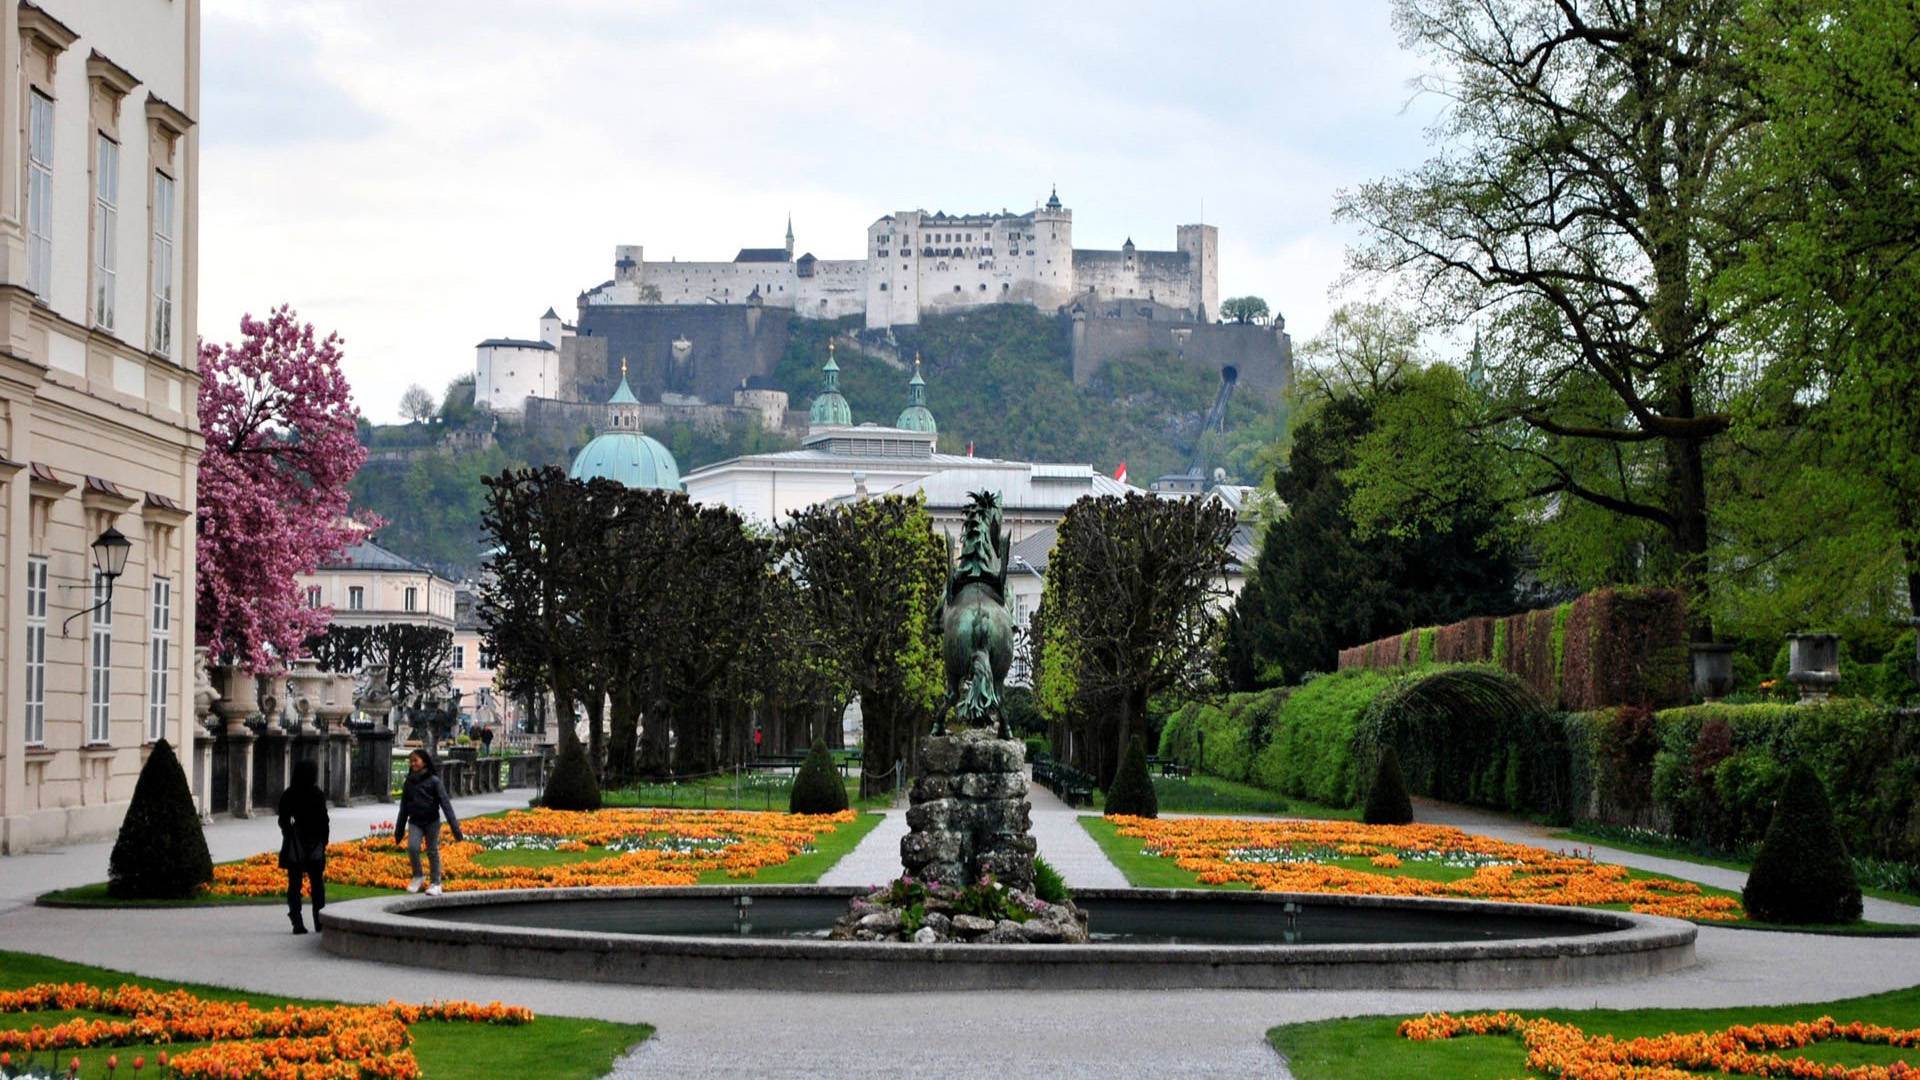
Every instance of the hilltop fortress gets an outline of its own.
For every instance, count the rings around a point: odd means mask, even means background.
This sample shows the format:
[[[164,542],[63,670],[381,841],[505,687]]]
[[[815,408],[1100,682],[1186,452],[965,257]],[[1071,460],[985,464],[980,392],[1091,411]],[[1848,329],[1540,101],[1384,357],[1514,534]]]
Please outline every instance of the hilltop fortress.
[[[763,306],[788,309],[801,317],[827,319],[863,314],[870,330],[917,324],[923,314],[939,314],[1005,302],[1029,303],[1045,311],[1078,302],[1140,300],[1178,311],[1197,323],[1218,318],[1217,227],[1197,224],[1176,228],[1176,251],[1138,251],[1130,238],[1120,250],[1075,250],[1072,245],[1072,210],[1063,207],[1055,191],[1043,207],[1024,214],[1001,213],[954,215],[906,209],[882,217],[869,226],[864,259],[820,260],[810,252],[795,258],[791,222],[782,248],[742,248],[731,262],[646,262],[641,245],[617,246],[614,279],[580,295],[580,307],[653,302],[671,304],[744,304],[756,297]]]
[[[1149,352],[1266,393],[1283,387],[1291,374],[1290,342],[1278,315],[1269,326],[1218,323],[1218,228],[1204,223],[1176,227],[1174,251],[1139,250],[1130,238],[1119,250],[1074,249],[1071,213],[1055,194],[1034,211],[954,215],[913,209],[884,215],[868,227],[863,258],[825,261],[808,252],[796,257],[791,221],[782,247],[743,248],[728,262],[647,261],[640,245],[616,246],[613,278],[579,293],[575,324],[547,310],[537,339],[494,338],[480,343],[476,358],[476,405],[535,424],[592,422],[620,379],[623,362],[645,426],[688,420],[709,427],[745,418],[772,429],[804,429],[806,415],[766,382],[786,351],[791,320],[863,319],[864,328],[842,330],[846,344],[897,363],[904,359],[923,319],[1016,302],[1058,315],[1071,347],[1072,377],[1085,385],[1114,357]]]

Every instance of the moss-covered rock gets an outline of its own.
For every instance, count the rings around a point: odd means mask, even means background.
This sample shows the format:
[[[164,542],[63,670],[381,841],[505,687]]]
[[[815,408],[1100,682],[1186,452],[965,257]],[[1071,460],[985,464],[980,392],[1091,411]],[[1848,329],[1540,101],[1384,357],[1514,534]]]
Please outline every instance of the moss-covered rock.
[[[790,797],[789,812],[799,814],[831,814],[846,810],[849,804],[846,790],[823,740],[816,739],[796,775]]]
[[[1857,922],[1862,912],[1861,893],[1822,783],[1806,763],[1797,761],[1789,770],[1743,892],[1743,900],[1750,916],[1761,921],[1794,924]]]
[[[197,809],[183,770],[167,740],[156,741],[137,780],[132,799],[110,856],[108,894],[116,899],[176,899],[190,897],[212,881],[213,867]]]
[[[1382,749],[1363,811],[1363,821],[1367,824],[1395,825],[1408,824],[1413,821],[1413,813],[1406,781],[1394,747],[1390,743]]]
[[[1157,797],[1147,770],[1146,757],[1142,739],[1136,735],[1129,743],[1107,793],[1105,808],[1105,815],[1130,815],[1155,819],[1158,812]]]
[[[583,811],[599,810],[602,805],[601,792],[582,743],[576,738],[567,737],[561,740],[562,744],[554,768],[541,799],[541,804],[549,809]]]

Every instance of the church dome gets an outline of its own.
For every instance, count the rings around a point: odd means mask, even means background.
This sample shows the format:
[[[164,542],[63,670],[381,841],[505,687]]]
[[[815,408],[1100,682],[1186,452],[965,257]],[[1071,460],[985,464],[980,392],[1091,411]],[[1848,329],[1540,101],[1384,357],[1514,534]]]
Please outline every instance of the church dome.
[[[925,404],[925,382],[921,374],[919,358],[916,354],[914,375],[909,384],[909,404],[899,415],[894,426],[901,429],[932,434],[937,434],[937,426],[934,417]]]
[[[824,390],[813,399],[809,412],[810,426],[851,426],[852,420],[850,405],[838,390],[838,367],[833,357],[831,341],[829,359],[823,369],[826,375]]]
[[[680,473],[674,456],[662,443],[640,432],[640,405],[626,378],[626,364],[623,357],[621,383],[608,402],[608,427],[588,443],[574,458],[568,475],[574,480],[611,479],[631,488],[681,489]]]
[[[680,491],[681,481],[677,464],[671,452],[660,442],[643,434],[613,430],[596,436],[574,458],[569,475],[576,480],[603,478],[614,480],[630,488],[655,488]]]

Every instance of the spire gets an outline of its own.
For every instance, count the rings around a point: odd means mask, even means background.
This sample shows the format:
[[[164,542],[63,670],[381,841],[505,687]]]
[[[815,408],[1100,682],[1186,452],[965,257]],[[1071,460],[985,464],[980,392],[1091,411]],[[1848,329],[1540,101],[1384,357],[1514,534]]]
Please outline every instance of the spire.
[[[829,338],[829,357],[823,368],[825,380],[821,393],[814,398],[809,411],[810,426],[823,426],[827,425],[850,426],[852,422],[850,406],[838,389],[838,376],[839,368],[834,357],[834,341]]]
[[[926,406],[926,385],[922,374],[920,353],[916,350],[914,372],[909,384],[909,399],[907,407],[899,414],[894,426],[902,429],[932,434],[938,432],[934,417]]]
[[[1057,184],[1052,186],[1052,190],[1046,208],[1050,210],[1060,210],[1062,206],[1057,194]]]
[[[791,213],[788,214],[787,225],[785,237],[785,245],[788,255],[791,256],[794,250],[795,243],[792,225]]]

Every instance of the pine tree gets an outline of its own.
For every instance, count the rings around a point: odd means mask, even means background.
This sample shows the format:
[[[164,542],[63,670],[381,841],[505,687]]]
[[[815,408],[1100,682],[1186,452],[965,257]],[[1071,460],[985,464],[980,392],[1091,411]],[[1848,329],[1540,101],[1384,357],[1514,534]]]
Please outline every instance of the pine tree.
[[[797,814],[830,814],[846,810],[849,804],[846,790],[823,740],[816,739],[796,775],[790,796],[789,812]]]
[[[212,880],[212,863],[199,817],[186,777],[170,745],[164,739],[155,743],[137,780],[133,796],[110,856],[108,894],[115,899],[179,899],[191,897]]]
[[[1107,795],[1104,814],[1109,815],[1130,815],[1154,819],[1158,813],[1157,797],[1147,770],[1146,757],[1141,736],[1135,735],[1128,744]]]
[[[1795,762],[1788,773],[1742,895],[1750,917],[1764,921],[1789,924],[1821,924],[1859,921],[1862,907],[1861,893],[1823,785],[1806,762]]]

